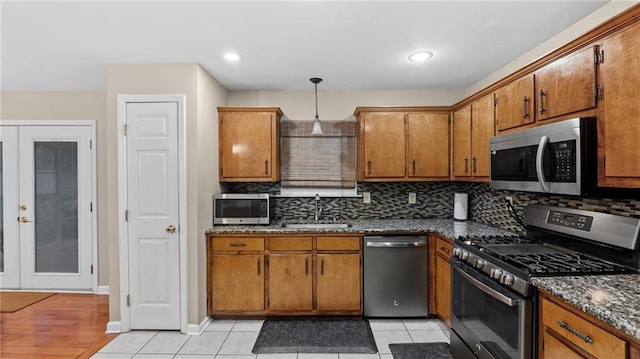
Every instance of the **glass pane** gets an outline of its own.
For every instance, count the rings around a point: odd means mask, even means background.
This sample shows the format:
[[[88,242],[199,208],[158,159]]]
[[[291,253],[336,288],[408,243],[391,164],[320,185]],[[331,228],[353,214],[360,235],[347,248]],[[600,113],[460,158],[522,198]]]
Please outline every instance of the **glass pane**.
[[[36,142],[34,147],[35,160],[35,272],[78,273],[78,157],[77,142]]]
[[[2,142],[0,142],[0,272],[4,272],[4,239],[3,235],[4,227],[3,229],[4,224],[3,207],[3,198],[4,194],[3,189],[3,154],[2,150],[3,146]]]

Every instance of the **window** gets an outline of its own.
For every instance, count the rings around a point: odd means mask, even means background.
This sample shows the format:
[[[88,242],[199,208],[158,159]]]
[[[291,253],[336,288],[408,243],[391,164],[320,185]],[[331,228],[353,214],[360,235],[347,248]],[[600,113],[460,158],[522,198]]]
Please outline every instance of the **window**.
[[[320,136],[311,135],[312,127],[312,121],[297,121],[283,120],[281,124],[281,190],[283,196],[289,193],[303,195],[307,192],[311,195],[317,193],[336,196],[355,195],[356,183],[356,134],[357,128],[355,119],[348,121],[322,122],[324,135]]]

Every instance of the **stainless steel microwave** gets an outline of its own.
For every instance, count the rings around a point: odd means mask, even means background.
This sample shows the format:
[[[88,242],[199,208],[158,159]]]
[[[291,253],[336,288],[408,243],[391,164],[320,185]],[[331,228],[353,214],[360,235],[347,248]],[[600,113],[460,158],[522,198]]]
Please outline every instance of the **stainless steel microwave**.
[[[496,189],[514,190],[583,196],[593,195],[597,190],[597,131],[595,118],[576,118],[490,138],[490,187]]]
[[[270,201],[270,197],[268,193],[241,194],[231,193],[219,193],[214,195],[213,202],[213,224],[269,224],[271,214]]]

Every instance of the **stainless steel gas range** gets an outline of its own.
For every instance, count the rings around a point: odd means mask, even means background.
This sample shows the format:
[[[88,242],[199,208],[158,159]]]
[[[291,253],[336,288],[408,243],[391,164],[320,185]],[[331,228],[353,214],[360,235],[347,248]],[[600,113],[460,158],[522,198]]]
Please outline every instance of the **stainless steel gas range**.
[[[510,358],[525,359],[536,358],[536,323],[537,311],[535,287],[530,284],[530,278],[538,276],[561,276],[633,273],[640,273],[640,219],[588,211],[537,205],[530,205],[525,212],[524,223],[527,236],[500,236],[460,237],[455,240],[452,267],[451,352],[456,359],[467,358]]]

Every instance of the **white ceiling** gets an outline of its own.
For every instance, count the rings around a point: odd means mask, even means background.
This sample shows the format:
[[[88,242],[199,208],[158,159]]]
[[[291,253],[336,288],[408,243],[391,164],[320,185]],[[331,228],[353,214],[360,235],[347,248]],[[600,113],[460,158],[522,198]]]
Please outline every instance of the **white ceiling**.
[[[60,91],[104,90],[106,86],[106,63],[199,63],[229,90],[278,90],[313,89],[309,77],[324,77],[319,89],[368,90],[419,89],[465,89],[605,4],[607,1],[582,0],[568,1],[534,1],[275,1],[117,2],[1,1],[1,86],[3,91]],[[434,58],[423,64],[409,63],[408,54],[421,48],[435,52]],[[245,59],[238,63],[227,63],[222,54],[232,50],[241,53]]]

